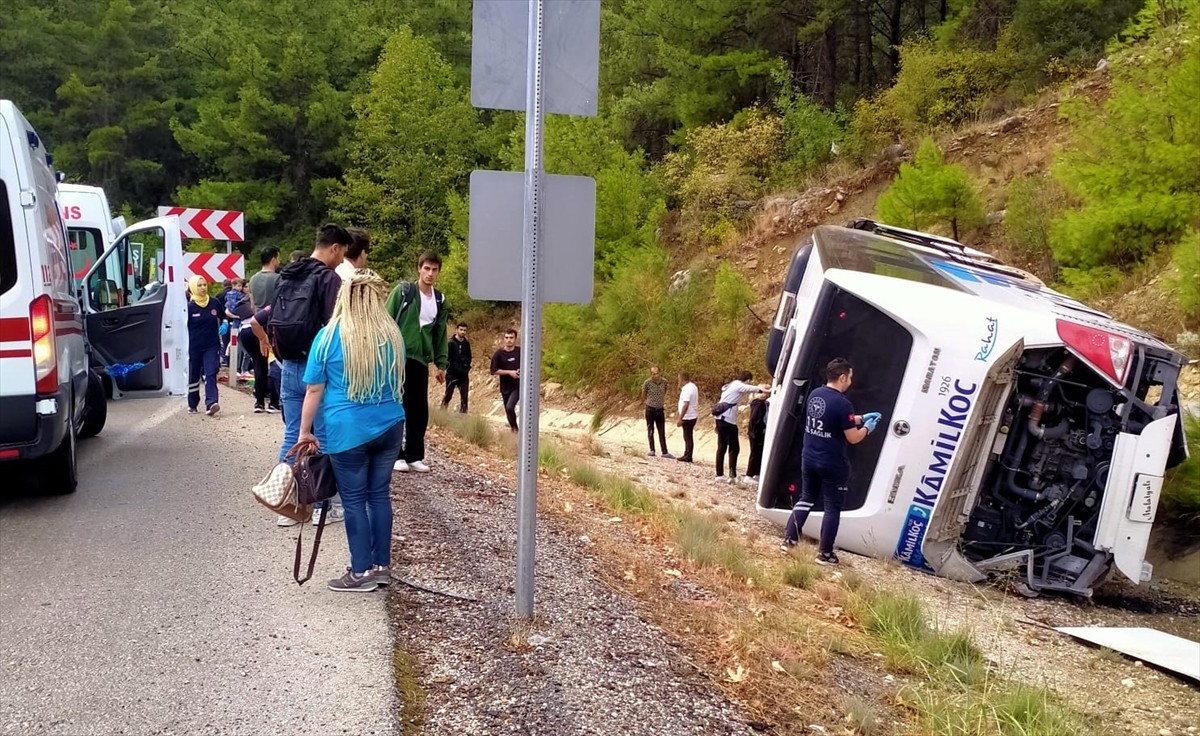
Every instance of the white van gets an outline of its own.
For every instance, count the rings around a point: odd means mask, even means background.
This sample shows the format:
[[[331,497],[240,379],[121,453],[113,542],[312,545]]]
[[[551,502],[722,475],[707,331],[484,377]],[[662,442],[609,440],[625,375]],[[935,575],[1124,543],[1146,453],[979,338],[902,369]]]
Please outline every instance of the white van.
[[[124,217],[113,218],[107,197],[102,188],[88,185],[60,182],[58,186],[58,197],[61,214],[67,229],[72,273],[78,285],[93,265],[126,227]]]
[[[897,558],[906,565],[973,583],[1005,570],[1018,572],[1022,592],[1061,591],[1087,596],[1115,568],[1135,583],[1149,581],[1153,569],[1144,559],[1165,470],[1187,458],[1176,382],[1185,358],[1159,340],[1045,287],[1032,277],[947,239],[861,220],[844,227],[818,227],[796,246],[770,337],[767,360],[774,382],[757,506],[759,513],[783,526],[799,490],[804,407],[809,390],[824,383],[822,367],[835,356],[849,359],[855,368],[849,396],[857,412],[881,411],[880,429],[850,449],[851,477],[837,542],[840,548],[866,555]],[[812,513],[803,533],[816,538],[823,514]]]
[[[77,293],[69,253],[69,242],[56,198],[56,185],[45,144],[12,102],[0,99],[0,462],[36,462],[44,489],[67,494],[76,489],[76,439],[100,433],[106,419],[106,392],[116,397],[183,395],[186,391],[186,305],[183,289],[172,276],[183,268],[178,218],[157,218],[125,229],[82,277],[83,288]],[[111,375],[111,366],[131,366],[145,364],[118,379]],[[162,251],[161,265],[145,253],[148,247]]]

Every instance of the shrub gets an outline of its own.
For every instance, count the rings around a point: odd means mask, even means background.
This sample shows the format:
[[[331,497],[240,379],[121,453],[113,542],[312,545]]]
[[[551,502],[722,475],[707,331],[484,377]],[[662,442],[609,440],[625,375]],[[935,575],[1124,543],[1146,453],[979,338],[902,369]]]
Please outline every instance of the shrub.
[[[1189,448],[1190,458],[1182,464],[1169,471],[1162,490],[1161,503],[1165,512],[1187,524],[1200,524],[1200,417],[1188,415],[1183,418]]]
[[[1103,52],[1106,43],[1142,8],[1144,0],[1020,0],[1015,6],[1012,18],[1002,33],[999,47],[1011,51],[1016,65],[1015,76],[1031,89],[1043,83],[1089,69]]]
[[[713,232],[728,231],[720,224],[734,216],[733,203],[744,200],[755,200],[765,192],[772,169],[782,157],[784,136],[781,117],[757,108],[751,108],[738,114],[732,122],[695,128],[688,132],[683,147],[665,156],[658,169],[677,199],[686,228],[685,237],[709,244],[719,243]]]
[[[1177,291],[1179,305],[1194,319],[1200,319],[1200,230],[1192,229],[1177,243],[1173,256],[1173,264],[1175,268],[1175,274],[1172,280]],[[1200,351],[1190,357],[1200,359]]]
[[[813,172],[832,158],[832,147],[845,137],[847,122],[845,113],[827,110],[802,93],[792,88],[789,75],[774,105],[782,117],[783,159],[774,166],[774,177],[778,180],[797,179]]]
[[[851,152],[861,159],[868,156],[882,145],[920,136],[976,119],[991,98],[1004,90],[1012,76],[1013,60],[1008,52],[971,49],[944,50],[936,48],[929,40],[905,43],[901,50],[901,70],[893,86],[872,100],[857,102],[851,124]]]
[[[877,207],[880,219],[889,223],[915,229],[924,229],[934,224],[948,223],[955,239],[959,238],[960,229],[969,229],[982,225],[985,219],[981,200],[967,173],[961,166],[944,163],[942,152],[934,141],[928,138],[923,141],[912,164],[902,164],[898,176],[878,200]]]
[[[1057,265],[1053,258],[1051,233],[1053,221],[1067,207],[1067,196],[1065,190],[1051,178],[1044,176],[1033,176],[1013,180],[1009,185],[1004,224],[1005,232],[1041,278],[1046,281],[1053,281],[1058,279]]]
[[[1082,205],[1078,210],[1065,212],[1051,227],[1056,258],[1066,266],[1082,269],[1110,266],[1128,271],[1161,248],[1186,241],[1200,207],[1200,180],[1195,163],[1200,154],[1200,105],[1196,105],[1196,90],[1200,88],[1200,24],[1191,22],[1147,44],[1145,65],[1123,63],[1113,67],[1112,93],[1099,109],[1082,97],[1063,109],[1075,125],[1072,147],[1058,158],[1052,173]],[[1185,262],[1191,252],[1191,246],[1182,249]]]

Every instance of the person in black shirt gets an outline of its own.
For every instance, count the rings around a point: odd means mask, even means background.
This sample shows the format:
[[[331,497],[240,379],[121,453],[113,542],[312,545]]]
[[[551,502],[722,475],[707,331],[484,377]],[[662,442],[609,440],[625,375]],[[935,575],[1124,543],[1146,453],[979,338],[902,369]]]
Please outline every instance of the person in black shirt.
[[[455,333],[448,341],[448,364],[446,374],[446,387],[444,397],[441,404],[442,410],[446,409],[456,387],[460,393],[460,412],[466,414],[468,409],[469,373],[472,362],[472,355],[470,343],[466,336],[468,326],[464,323],[458,322]]]
[[[219,325],[230,316],[220,298],[210,298],[208,294],[208,283],[202,276],[194,275],[188,281],[187,323],[189,336],[189,388],[187,398],[189,413],[197,414],[200,397],[200,383],[204,380],[206,413],[214,417],[219,411],[217,379],[220,368],[221,339],[219,333]]]
[[[861,443],[876,426],[881,417],[878,413],[855,415],[853,405],[844,395],[853,382],[853,367],[846,359],[835,358],[826,365],[827,385],[812,390],[806,402],[805,433],[802,455],[802,490],[789,519],[781,549],[787,553],[795,544],[818,496],[822,499],[823,519],[820,532],[818,564],[831,565],[839,563],[833,547],[848,486],[850,468],[847,453],[848,445]]]
[[[749,406],[748,437],[750,448],[749,460],[744,481],[748,484],[757,483],[761,466],[761,462],[765,441],[768,401],[766,392],[760,392],[755,395]]]
[[[493,354],[490,367],[490,373],[499,377],[499,386],[510,429],[514,432],[518,431],[516,408],[519,399],[521,352],[517,342],[517,334],[515,330],[505,330],[503,347]]]

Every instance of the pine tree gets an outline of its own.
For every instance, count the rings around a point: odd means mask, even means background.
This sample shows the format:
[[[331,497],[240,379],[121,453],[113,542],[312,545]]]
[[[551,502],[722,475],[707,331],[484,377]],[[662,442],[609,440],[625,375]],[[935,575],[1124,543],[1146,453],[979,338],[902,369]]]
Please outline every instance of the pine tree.
[[[942,151],[933,140],[927,138],[922,143],[912,163],[902,164],[898,175],[889,189],[880,196],[877,206],[878,217],[887,223],[915,229],[924,229],[937,224],[949,224],[953,238],[959,239],[960,231],[981,226],[985,218],[982,203],[967,172],[957,164],[945,164]]]

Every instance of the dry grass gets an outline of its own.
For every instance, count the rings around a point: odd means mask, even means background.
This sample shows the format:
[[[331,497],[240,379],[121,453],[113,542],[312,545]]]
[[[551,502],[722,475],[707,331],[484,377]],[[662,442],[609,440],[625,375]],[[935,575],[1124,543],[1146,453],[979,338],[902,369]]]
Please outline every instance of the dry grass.
[[[660,626],[684,646],[689,658],[757,719],[773,723],[780,733],[803,732],[811,722],[872,736],[894,733],[892,723],[909,721],[916,732],[933,736],[1078,734],[1081,720],[1042,690],[1015,685],[989,671],[968,632],[941,631],[930,624],[917,598],[872,589],[862,576],[849,569],[828,579],[807,559],[761,554],[754,538],[737,535],[723,517],[666,496],[658,498],[637,483],[570,456],[561,444],[545,443],[538,457],[543,468],[561,468],[550,492],[540,494],[543,511],[590,537],[597,557],[606,561],[599,569],[612,585],[637,599],[642,616]],[[863,682],[874,683],[871,698],[846,699],[828,667],[835,656],[841,668],[861,668]],[[884,652],[884,663],[892,672],[914,676],[922,682],[895,695],[874,671],[879,663],[872,652]],[[672,592],[679,577],[710,595],[699,605],[695,599]],[[529,644],[515,632],[506,646],[520,648]],[[573,509],[595,509],[585,514]]]
[[[393,653],[393,676],[400,704],[400,716],[401,736],[416,736],[422,732],[424,727],[425,695],[420,683],[420,675],[416,660],[402,648],[395,647]]]

